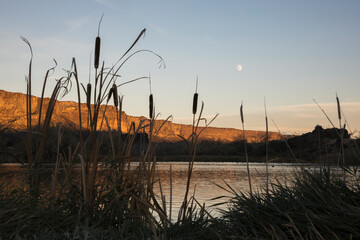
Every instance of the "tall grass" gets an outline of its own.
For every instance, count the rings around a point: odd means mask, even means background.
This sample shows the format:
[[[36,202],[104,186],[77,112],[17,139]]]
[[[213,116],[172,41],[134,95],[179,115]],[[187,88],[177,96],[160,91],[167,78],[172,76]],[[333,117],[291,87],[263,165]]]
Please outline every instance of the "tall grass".
[[[249,165],[249,162],[247,150],[246,139],[244,123],[243,105],[243,103],[241,103],[240,110],[241,124],[242,122],[243,135],[244,145],[247,168],[248,179],[249,185],[250,193],[252,196],[253,191],[252,190],[251,177]]]
[[[268,145],[269,141],[268,124],[268,120],[266,104],[265,99],[264,97],[264,103],[265,121],[265,138],[266,150],[265,155],[266,173],[266,194],[270,193],[269,192],[269,179],[268,162],[268,153],[269,147]]]
[[[40,100],[38,112],[38,122],[37,127],[33,126],[33,115],[34,115],[32,107],[32,67],[33,53],[31,45],[27,39],[23,37],[20,38],[29,46],[31,56],[29,66],[28,74],[26,78],[27,89],[26,100],[27,98],[26,105],[27,133],[27,143],[26,147],[27,151],[27,158],[29,170],[29,187],[32,194],[35,198],[39,196],[40,173],[44,159],[45,145],[50,124],[56,101],[60,94],[64,95],[68,93],[70,81],[70,76],[65,76],[57,80],[55,86],[52,91],[52,95],[47,103],[47,108],[45,112],[42,111],[44,103],[44,93],[47,85],[47,81],[52,72],[54,71],[57,64],[55,60],[55,66],[46,71],[42,89],[42,94]]]
[[[194,216],[195,212],[195,208],[194,203],[195,199],[194,198],[194,194],[189,200],[189,195],[191,179],[195,160],[196,156],[197,145],[198,139],[203,131],[205,131],[208,126],[215,120],[218,115],[217,113],[209,122],[204,118],[202,116],[204,108],[204,102],[202,102],[200,110],[197,116],[198,95],[197,91],[198,85],[198,80],[197,78],[195,92],[193,98],[193,102],[192,111],[193,115],[192,132],[188,139],[186,139],[179,135],[188,145],[188,165],[186,187],[184,197],[184,199],[180,207],[178,215],[178,222],[184,224],[192,220]],[[205,122],[205,126],[199,129],[199,124],[203,121]]]
[[[340,163],[340,156],[343,156],[343,164],[345,164],[344,152],[343,141],[343,134],[345,131],[345,126],[346,126],[345,124],[343,128],[341,125],[341,111],[340,102],[338,97],[336,94],[337,109],[339,124],[340,128],[336,132],[339,137],[341,142],[340,145],[340,150],[338,156],[338,166]],[[332,121],[328,115],[320,105],[314,98],[313,100],[319,108],[323,113],[333,128],[337,129]]]
[[[149,50],[138,50],[132,53],[130,52],[147,30],[142,30],[130,47],[111,68],[106,68],[104,61],[100,64],[100,22],[99,24],[98,35],[95,40],[95,74],[93,81],[89,81],[86,87],[79,80],[76,59],[72,59],[71,69],[67,71],[67,75],[58,80],[44,112],[44,94],[48,78],[54,70],[56,66],[47,71],[44,82],[38,112],[38,125],[34,125],[31,88],[33,52],[28,40],[21,38],[30,48],[31,56],[27,81],[27,158],[29,165],[29,185],[31,201],[36,203],[44,201],[47,205],[45,209],[59,208],[62,213],[69,213],[68,220],[75,228],[72,236],[82,236],[86,239],[91,231],[91,226],[97,225],[97,218],[103,218],[99,224],[107,224],[111,227],[121,227],[129,221],[141,223],[137,228],[144,226],[147,235],[157,236],[159,228],[167,226],[170,221],[167,214],[165,197],[161,195],[160,200],[153,190],[154,186],[159,180],[155,173],[156,163],[153,140],[169,118],[165,120],[161,126],[155,126],[156,119],[152,92],[149,98],[149,121],[143,120],[137,127],[133,122],[125,133],[122,127],[122,107],[123,97],[118,95],[118,88],[126,84],[149,78],[141,77],[129,81],[116,84],[118,73],[124,64],[131,58],[140,53],[150,53],[159,58],[161,66],[164,60],[157,54]],[[67,93],[70,89],[72,80],[76,81],[78,100],[80,130],[80,142],[75,149],[69,148],[69,155],[63,154],[59,151],[62,141],[62,134],[60,125],[58,129],[57,152],[57,158],[52,175],[50,193],[40,187],[44,182],[41,178],[43,174],[41,172],[47,135],[57,98]],[[149,128],[149,140],[146,150],[139,155],[133,155],[132,151],[136,136],[146,128]],[[117,129],[111,129],[106,114],[106,107],[112,97],[117,113]],[[103,144],[104,134],[99,131],[104,120],[107,125],[107,130],[111,148],[108,155],[100,155],[100,149]],[[84,139],[82,128],[81,90],[80,85],[86,96],[86,104],[88,120],[88,125]],[[76,180],[74,166],[74,162],[80,162],[81,169],[79,178],[80,183]],[[23,231],[14,226],[14,234],[25,238],[29,229]],[[65,227],[69,232],[69,227],[59,224],[54,227]],[[130,162],[135,162],[139,163],[134,168]],[[10,198],[17,197],[17,193],[6,197]],[[79,224],[84,229],[82,233],[78,228]],[[99,111],[105,103],[105,111]],[[58,219],[62,219],[65,214],[60,214]],[[26,194],[22,196],[26,202]],[[126,216],[131,216],[130,221]]]
[[[241,192],[237,192],[230,188],[228,190],[232,195],[229,209],[223,211],[222,221],[219,227],[222,231],[222,234],[232,239],[356,239],[360,237],[359,184],[359,180],[356,170],[348,170],[353,182],[344,182],[340,176],[328,169],[324,168],[319,172],[303,171],[292,179],[289,185],[278,183],[271,185],[269,194],[263,194],[257,193],[251,196],[249,196]]]

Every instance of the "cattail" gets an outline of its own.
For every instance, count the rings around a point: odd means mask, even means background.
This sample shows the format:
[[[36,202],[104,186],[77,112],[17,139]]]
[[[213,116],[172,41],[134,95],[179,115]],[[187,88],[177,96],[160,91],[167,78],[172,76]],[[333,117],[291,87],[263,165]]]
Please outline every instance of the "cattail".
[[[341,120],[341,113],[340,104],[338,96],[336,96],[337,104],[338,115],[338,119]]]
[[[87,86],[87,90],[86,95],[87,93],[87,97],[86,104],[87,102],[87,106],[90,110],[90,106],[91,92],[91,86],[92,88],[91,83],[88,83]]]
[[[101,41],[99,35],[97,38],[96,36],[95,51],[95,56],[94,63],[95,69],[98,69],[99,64],[100,52],[100,43]]]
[[[197,111],[198,95],[197,91],[198,85],[198,78],[197,76],[196,83],[196,87],[193,99],[193,114],[195,115]]]
[[[114,83],[112,87],[113,91],[114,105],[117,109],[118,106],[118,93],[116,84]]]
[[[241,103],[240,112],[241,118],[241,122],[244,123],[243,112],[243,103]]]
[[[153,105],[153,94],[150,94],[149,97],[149,118],[152,119],[153,115],[153,108],[154,110]]]
[[[196,114],[197,110],[198,97],[198,93],[195,93],[193,99],[193,114]]]
[[[111,88],[108,95],[107,102],[108,103],[112,96],[113,92],[113,88]]]

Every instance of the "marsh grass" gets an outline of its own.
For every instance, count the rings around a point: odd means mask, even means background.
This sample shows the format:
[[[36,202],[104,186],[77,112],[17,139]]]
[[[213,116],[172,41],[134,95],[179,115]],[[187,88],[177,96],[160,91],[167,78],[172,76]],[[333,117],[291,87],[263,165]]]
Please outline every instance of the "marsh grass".
[[[268,147],[269,139],[268,124],[268,120],[266,104],[265,97],[264,98],[264,104],[265,122],[265,149],[265,155],[266,173],[266,194],[270,193],[269,192],[269,179],[268,162],[268,155],[269,145]]]
[[[198,217],[195,215],[195,209],[197,205],[196,200],[194,194],[189,199],[189,195],[191,179],[194,164],[196,156],[197,145],[198,139],[202,132],[205,131],[208,126],[215,120],[218,115],[217,113],[208,123],[207,119],[202,117],[203,112],[204,108],[204,102],[202,102],[200,110],[198,116],[196,116],[197,111],[198,99],[198,95],[197,91],[198,85],[198,78],[196,82],[196,87],[193,99],[193,103],[192,110],[193,115],[192,132],[190,136],[186,139],[181,136],[178,136],[181,138],[187,143],[188,147],[188,165],[186,187],[184,197],[184,199],[179,209],[178,218],[177,222],[186,225],[186,222],[193,220],[193,217]],[[200,217],[204,217],[204,208],[200,204],[201,213]],[[203,128],[199,128],[199,124],[204,121],[205,125]]]
[[[249,160],[247,150],[246,138],[244,122],[243,105],[243,103],[241,103],[240,110],[240,114],[242,126],[243,132],[244,145],[246,161],[247,167],[248,180],[250,192],[251,195],[253,193],[252,188],[251,177],[249,165]]]
[[[223,211],[223,216],[221,217],[222,233],[232,239],[356,239],[360,237],[360,217],[359,204],[360,196],[359,181],[357,169],[348,168],[347,172],[351,181],[345,182],[340,173],[336,173],[323,167],[320,171],[301,171],[300,174],[294,177],[289,184],[281,184],[280,182],[272,184],[268,194],[262,194],[258,193],[251,195],[236,191],[231,188],[227,189],[232,195],[228,209]]]
[[[0,224],[10,230],[2,235],[12,238],[27,238],[31,236],[41,237],[50,236],[88,239],[109,236],[109,234],[102,232],[104,229],[116,232],[122,231],[128,237],[133,235],[139,238],[150,236],[157,238],[158,230],[168,225],[170,221],[167,214],[165,196],[159,196],[154,193],[153,188],[156,183],[161,184],[156,173],[156,161],[153,140],[170,117],[164,121],[162,125],[155,128],[156,119],[152,94],[150,96],[150,119],[141,121],[136,127],[132,122],[127,132],[123,132],[121,118],[123,97],[118,95],[118,87],[149,77],[141,77],[117,84],[118,73],[122,66],[132,57],[142,52],[154,54],[163,64],[163,59],[155,53],[149,50],[140,50],[130,53],[132,49],[145,33],[144,29],[121,58],[109,69],[105,67],[105,63],[99,64],[100,52],[100,37],[98,32],[95,47],[95,75],[92,83],[90,78],[86,87],[79,81],[76,61],[73,57],[70,70],[66,71],[66,75],[57,81],[44,112],[44,94],[48,78],[55,69],[56,65],[47,71],[44,82],[38,111],[38,124],[34,125],[33,116],[31,82],[32,63],[33,55],[30,43],[25,38],[21,38],[30,48],[31,56],[27,81],[27,105],[26,109],[27,125],[27,156],[29,179],[21,190],[5,189],[9,194],[1,195],[5,207],[9,207],[9,211],[3,212],[1,219],[9,219]],[[75,80],[78,94],[80,131],[80,141],[75,148],[68,147],[68,155],[59,151],[62,141],[62,132],[60,124],[58,128],[55,165],[51,177],[49,190],[43,188],[43,168],[45,145],[53,111],[58,97],[66,94],[71,89],[71,80]],[[136,136],[143,132],[145,128],[149,128],[149,139],[146,149],[138,155],[131,155]],[[111,97],[117,110],[117,129],[111,129],[106,116],[106,108]],[[81,87],[86,96],[87,122],[85,138],[82,134]],[[99,132],[104,121],[106,122],[108,138],[110,142],[110,150],[105,156],[100,153],[104,138],[104,133]],[[76,178],[74,167],[75,162],[80,162],[81,170],[77,173],[81,176]],[[33,227],[31,222],[44,226],[42,230]],[[134,161],[139,163],[133,170],[129,164]],[[25,217],[23,222],[16,222],[23,213]],[[106,104],[104,112],[100,111],[100,106]],[[7,217],[8,212],[16,215]],[[14,208],[5,204],[14,204]],[[54,221],[50,221],[49,217],[54,217]],[[38,232],[45,235],[37,235]]]

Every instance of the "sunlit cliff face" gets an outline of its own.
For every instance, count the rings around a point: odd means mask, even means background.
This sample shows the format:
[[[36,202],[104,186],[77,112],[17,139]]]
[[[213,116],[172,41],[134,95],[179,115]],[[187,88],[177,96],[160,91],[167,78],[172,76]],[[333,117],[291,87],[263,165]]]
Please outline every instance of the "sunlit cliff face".
[[[22,130],[26,129],[26,95],[19,93],[13,93],[0,90],[0,125],[9,124],[12,120],[10,127],[17,130]],[[61,122],[64,127],[79,129],[79,125],[77,103],[68,101],[64,102],[59,101],[55,106],[54,113],[52,119],[51,125],[54,126]],[[192,132],[192,126],[189,125],[177,124],[170,122],[166,122],[155,139],[155,141],[181,141],[179,135],[185,138],[189,137]],[[198,140],[219,141],[225,142],[238,140],[242,133],[239,129],[225,128],[220,128],[208,127],[202,134]],[[146,117],[136,117],[128,116],[123,111],[121,126],[123,132],[128,132],[132,122],[134,122],[136,127],[139,126],[141,120],[146,120]],[[118,124],[116,116],[116,109],[112,106],[108,106],[106,110],[106,116],[111,129],[117,129]],[[258,131],[246,131],[246,137],[249,142],[255,142],[261,140],[264,136],[264,132]],[[34,111],[37,111],[39,100],[37,97],[33,97],[32,102]],[[280,133],[270,133],[270,140],[280,139]],[[83,116],[87,116],[87,108],[85,103],[83,103],[81,109]],[[164,120],[158,120],[155,124],[155,128],[160,128]],[[107,130],[106,124],[104,122],[103,125],[99,124],[97,129]],[[87,127],[87,119],[82,117],[82,125]],[[100,113],[104,112],[105,105],[101,107]],[[38,114],[34,114],[33,118],[36,122]],[[45,108],[49,99],[45,99]],[[145,128],[146,133],[149,129]]]

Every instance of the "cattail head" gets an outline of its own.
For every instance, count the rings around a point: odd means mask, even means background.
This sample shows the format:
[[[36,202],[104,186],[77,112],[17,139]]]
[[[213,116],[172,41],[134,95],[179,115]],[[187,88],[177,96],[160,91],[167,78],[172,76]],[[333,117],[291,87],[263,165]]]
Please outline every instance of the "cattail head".
[[[340,102],[338,96],[336,96],[337,104],[338,115],[338,119],[341,120],[341,113]]]
[[[113,88],[112,87],[109,91],[107,99],[107,103],[108,103],[112,96],[113,92]]]
[[[265,119],[266,125],[266,135],[268,135],[268,118],[266,115]]]
[[[87,93],[87,98],[86,103],[88,108],[90,109],[91,92],[91,86],[92,88],[91,83],[88,83],[87,86],[87,90],[86,95]]]
[[[149,118],[152,119],[153,117],[154,108],[153,103],[153,94],[150,94],[149,97]]]
[[[196,114],[197,110],[198,97],[198,93],[194,93],[193,100],[193,114]]]
[[[95,69],[98,69],[99,65],[100,51],[100,43],[101,41],[99,35],[97,38],[96,36],[95,48],[95,52],[94,65]]]
[[[241,103],[240,110],[241,122],[244,123],[243,110],[243,103]]]
[[[195,115],[197,111],[198,95],[197,91],[198,85],[198,78],[197,76],[196,83],[196,87],[195,92],[193,98],[193,114]]]
[[[117,109],[118,106],[118,93],[116,84],[114,83],[112,87],[113,91],[114,105]]]

